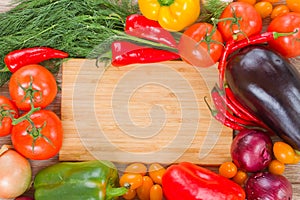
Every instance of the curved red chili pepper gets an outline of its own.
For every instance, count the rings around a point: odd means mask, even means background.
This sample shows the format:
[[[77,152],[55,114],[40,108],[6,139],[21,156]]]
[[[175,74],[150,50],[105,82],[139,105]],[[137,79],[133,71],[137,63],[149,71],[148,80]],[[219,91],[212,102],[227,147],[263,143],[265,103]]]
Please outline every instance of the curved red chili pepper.
[[[130,15],[126,18],[125,31],[128,34],[133,36],[150,40],[160,43],[164,44],[171,47],[177,47],[177,43],[172,34],[168,31],[162,28],[158,22],[147,18],[142,15],[138,14],[133,14],[131,15]]]
[[[112,54],[112,60],[111,64],[114,66],[118,67],[127,65],[131,64],[142,63],[151,63],[164,61],[171,60],[179,59],[180,57],[177,53],[165,50],[160,49],[156,49],[149,47],[141,46],[125,41],[114,41],[111,46]]]
[[[31,64],[37,64],[46,60],[60,58],[66,58],[69,56],[68,53],[55,49],[48,47],[31,47],[33,48],[28,48],[16,50],[11,52],[5,56],[4,61],[4,62],[9,70],[9,71],[13,73],[23,66]]]

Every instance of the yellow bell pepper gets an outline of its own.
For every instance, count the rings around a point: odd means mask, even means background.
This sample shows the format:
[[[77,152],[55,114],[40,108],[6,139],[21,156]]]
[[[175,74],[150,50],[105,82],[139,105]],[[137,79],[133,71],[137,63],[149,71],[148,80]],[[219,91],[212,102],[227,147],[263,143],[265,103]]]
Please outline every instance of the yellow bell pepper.
[[[198,18],[200,14],[200,0],[138,0],[139,9],[144,16],[149,19],[153,20],[158,21],[161,26],[165,29],[171,31],[181,31],[186,27],[194,23]]]

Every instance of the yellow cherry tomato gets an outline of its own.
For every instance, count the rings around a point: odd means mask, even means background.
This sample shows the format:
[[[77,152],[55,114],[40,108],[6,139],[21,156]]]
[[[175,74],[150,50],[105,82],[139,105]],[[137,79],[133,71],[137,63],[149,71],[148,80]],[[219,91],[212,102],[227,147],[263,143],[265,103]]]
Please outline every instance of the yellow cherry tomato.
[[[120,186],[124,186],[127,187],[129,183],[130,188],[129,186],[129,188],[131,189],[135,189],[141,186],[143,182],[143,176],[140,174],[128,173],[124,173],[120,178],[119,182]]]
[[[273,7],[272,3],[266,1],[263,1],[256,3],[254,6],[256,10],[261,16],[262,18],[266,18],[266,17],[270,16],[271,12],[272,14]]]
[[[298,0],[286,0],[286,3],[289,8],[291,11],[300,13],[300,1]]]
[[[285,164],[295,164],[293,163],[297,162],[297,156],[294,149],[288,144],[284,142],[280,141],[276,142],[275,142],[273,146],[273,153],[276,159]]]
[[[154,163],[149,166],[149,176],[152,178],[153,182],[161,185],[162,183],[162,178],[166,170],[163,166],[157,163]]]
[[[254,5],[256,2],[256,0],[237,0],[237,2],[243,2],[248,3],[252,5]]]
[[[150,198],[150,190],[153,185],[153,183],[152,179],[148,176],[143,176],[143,184],[139,187],[136,189],[137,193],[137,197],[138,196],[140,200],[149,200]]]
[[[272,160],[269,165],[268,168],[269,172],[273,174],[276,174],[280,175],[284,173],[285,169],[285,164],[275,159],[276,160]]]
[[[132,189],[130,189],[123,195],[122,196],[123,198],[127,200],[130,200],[135,198],[136,196],[136,190]]]
[[[232,179],[233,181],[240,185],[244,185],[248,177],[248,175],[245,171],[241,170],[238,170],[236,174]]]
[[[124,173],[137,173],[142,175],[143,177],[147,172],[147,168],[145,164],[141,163],[131,163],[133,164],[129,164],[125,169]]]
[[[273,19],[286,13],[290,12],[289,8],[288,7],[288,6],[281,4],[282,5],[278,5],[274,7],[272,12],[271,14],[271,18]]]
[[[237,168],[235,164],[232,162],[225,162],[221,164],[219,168],[219,174],[227,178],[231,178],[235,176],[237,172]]]
[[[156,184],[152,186],[150,190],[150,200],[162,200],[163,198],[163,191],[161,185],[157,184]]]

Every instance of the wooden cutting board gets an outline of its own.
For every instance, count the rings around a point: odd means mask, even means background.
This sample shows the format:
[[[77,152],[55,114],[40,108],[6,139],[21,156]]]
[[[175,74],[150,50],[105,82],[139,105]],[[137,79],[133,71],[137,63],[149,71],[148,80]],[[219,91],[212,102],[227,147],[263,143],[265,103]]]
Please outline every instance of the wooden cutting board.
[[[208,97],[210,103],[210,90],[217,81],[218,73],[215,66],[208,68],[197,68],[180,61],[173,61],[149,64],[136,64],[118,68],[110,66],[105,68],[102,63],[96,68],[96,60],[80,59],[71,59],[63,64],[62,71],[62,92],[61,117],[64,129],[64,142],[58,158],[64,161],[79,161],[95,159],[109,160],[122,163],[139,162],[150,163],[157,162],[165,164],[187,161],[204,165],[217,165],[230,159],[230,147],[232,140],[232,130],[223,126],[212,118],[208,108],[204,101],[204,97]]]

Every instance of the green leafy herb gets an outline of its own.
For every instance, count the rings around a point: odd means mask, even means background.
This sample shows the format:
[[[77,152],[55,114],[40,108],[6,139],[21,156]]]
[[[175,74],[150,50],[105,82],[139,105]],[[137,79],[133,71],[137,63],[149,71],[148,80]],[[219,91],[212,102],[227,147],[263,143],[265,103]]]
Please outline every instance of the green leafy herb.
[[[204,21],[210,23],[212,23],[211,19],[213,18],[218,19],[221,15],[223,11],[229,3],[221,0],[206,0],[202,7],[200,17],[200,21]]]
[[[46,46],[58,49],[69,53],[70,57],[83,58],[94,54],[91,54],[97,46],[105,41],[112,36],[116,34],[115,30],[123,31],[126,17],[130,14],[138,12],[138,7],[130,0],[64,0],[17,0],[14,8],[9,11],[0,14],[0,68],[4,67],[4,56],[11,51],[18,49],[37,46]],[[0,85],[3,85],[10,77],[10,72],[0,73]]]

